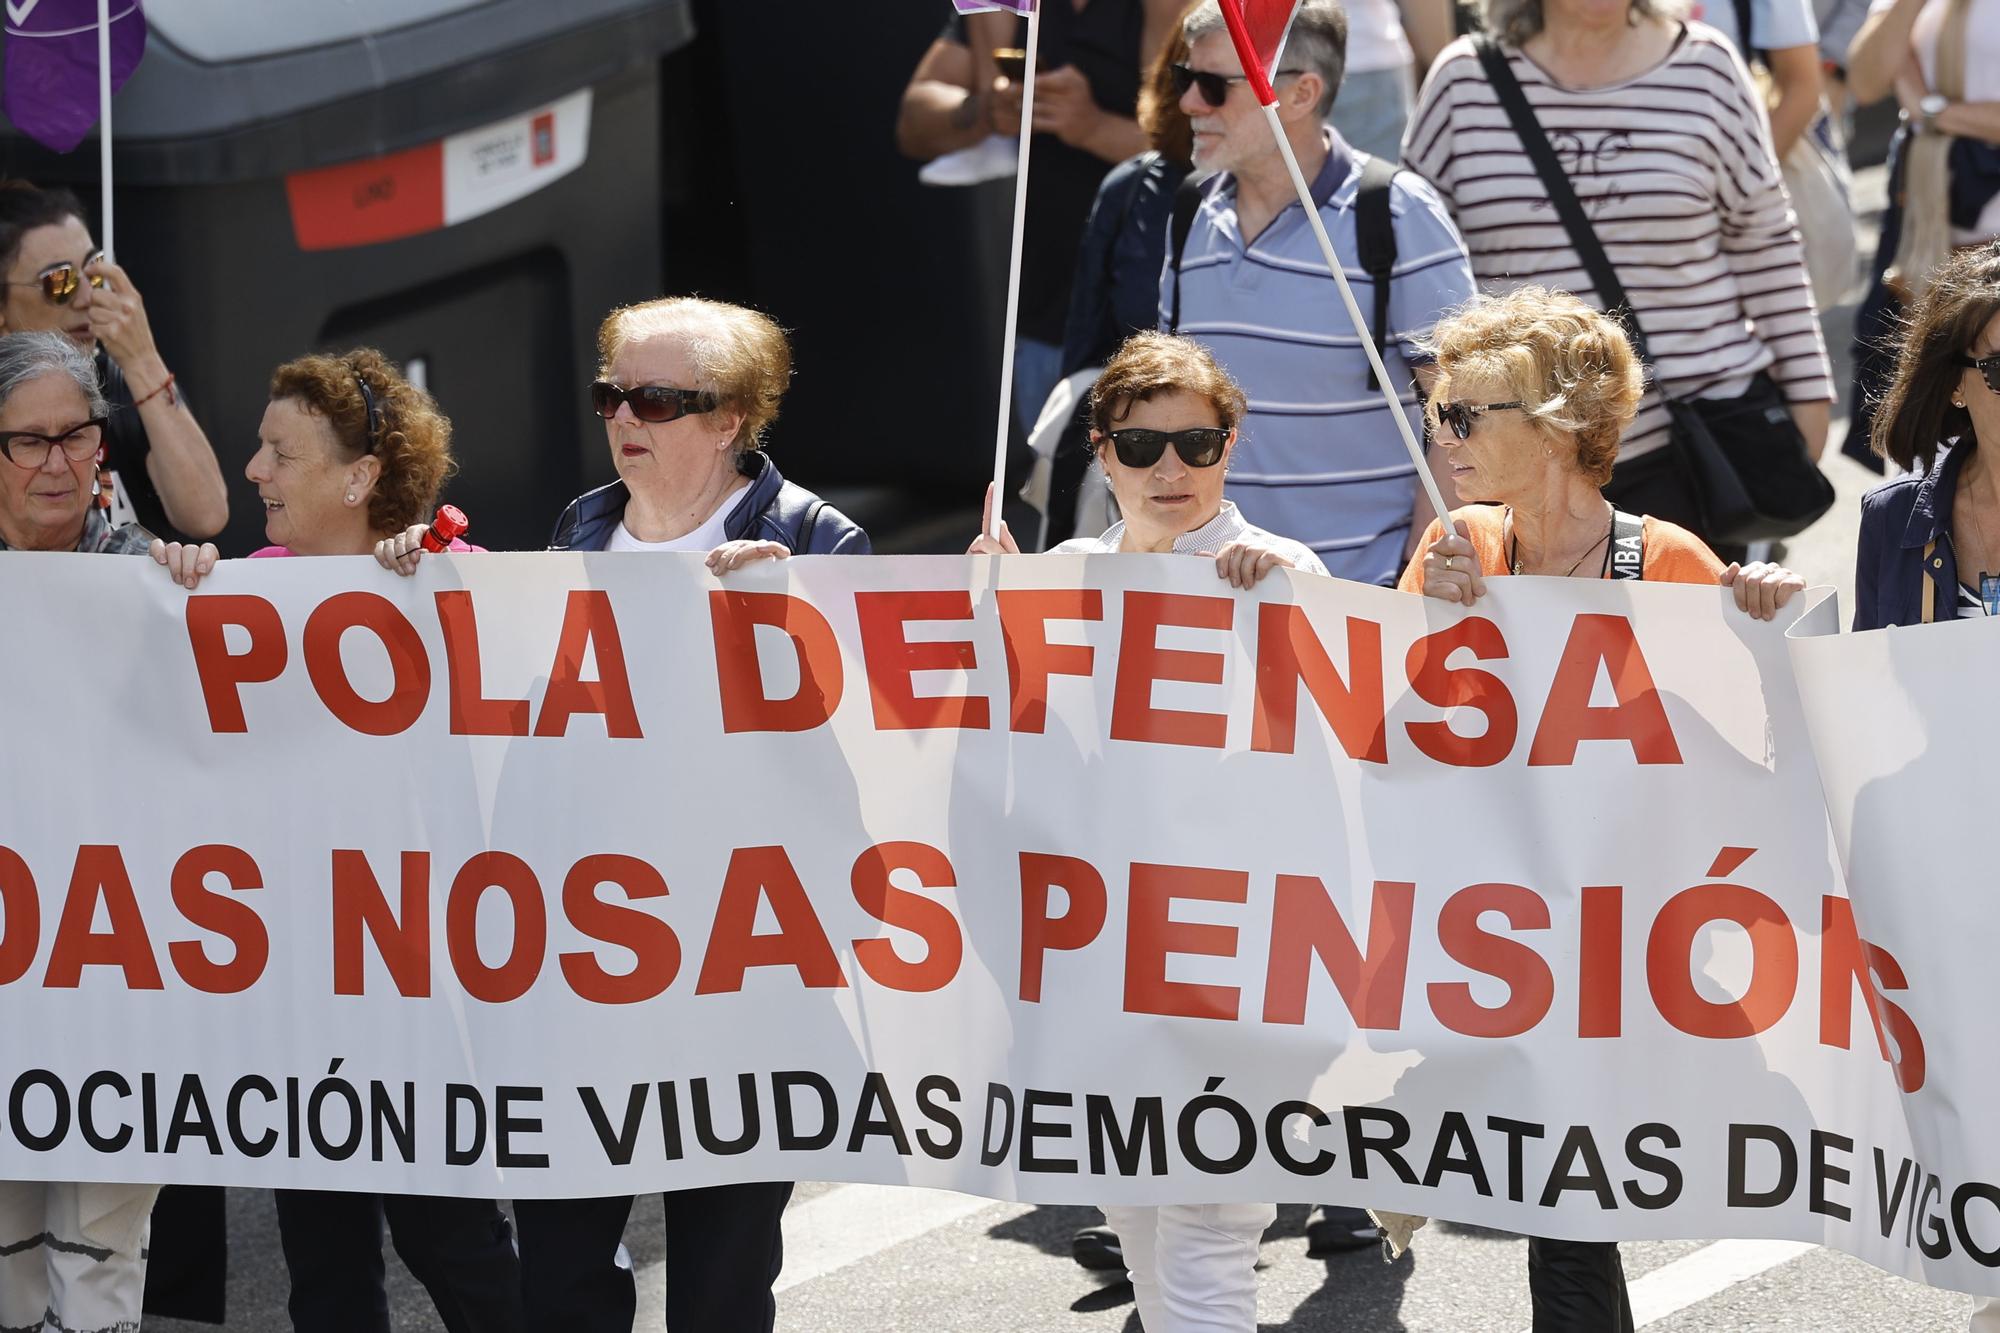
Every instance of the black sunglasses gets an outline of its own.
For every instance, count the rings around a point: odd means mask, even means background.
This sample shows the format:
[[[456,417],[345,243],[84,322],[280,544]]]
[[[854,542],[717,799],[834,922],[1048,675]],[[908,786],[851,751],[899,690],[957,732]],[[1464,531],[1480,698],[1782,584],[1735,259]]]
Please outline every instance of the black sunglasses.
[[[1172,89],[1176,99],[1184,97],[1190,88],[1198,89],[1203,102],[1211,109],[1222,107],[1227,98],[1230,86],[1246,80],[1246,75],[1226,75],[1210,71],[1200,71],[1180,62],[1169,66]],[[1272,80],[1301,72],[1296,70],[1280,70],[1271,75]]]
[[[1461,440],[1469,439],[1474,421],[1480,416],[1492,411],[1508,409],[1519,409],[1526,406],[1522,401],[1513,401],[1479,404],[1451,401],[1437,404],[1438,417],[1441,422],[1450,426],[1455,436]]]
[[[104,258],[102,251],[94,251],[80,263],[63,261],[43,269],[32,281],[9,281],[5,285],[12,287],[39,287],[45,299],[51,304],[59,306],[67,305],[86,279],[94,289],[105,289],[106,279],[100,274],[86,275],[84,271]]]
[[[1963,361],[1966,366],[1979,370],[1988,388],[1996,393],[2000,393],[2000,352],[1984,358],[1975,358],[1968,354],[1963,357]]]
[[[1157,464],[1170,444],[1185,465],[1194,468],[1212,467],[1221,460],[1229,439],[1230,431],[1217,427],[1200,427],[1171,432],[1141,428],[1131,428],[1112,431],[1108,435],[1119,462],[1128,468],[1148,468]]]
[[[657,424],[712,411],[716,405],[713,395],[706,391],[658,385],[640,385],[626,390],[608,381],[600,380],[592,383],[590,389],[591,406],[598,415],[607,420],[614,418],[621,404],[629,404],[635,417],[642,422]]]

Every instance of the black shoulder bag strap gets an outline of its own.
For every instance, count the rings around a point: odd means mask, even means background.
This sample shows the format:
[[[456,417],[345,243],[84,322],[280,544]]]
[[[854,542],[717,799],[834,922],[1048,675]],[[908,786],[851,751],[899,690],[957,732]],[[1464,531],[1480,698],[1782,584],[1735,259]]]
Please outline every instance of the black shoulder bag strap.
[[[1642,517],[1614,509],[1611,533],[1609,563],[1612,578],[1622,580],[1641,580],[1644,576],[1644,526]]]
[[[1386,359],[1392,277],[1398,252],[1390,201],[1395,165],[1371,155],[1364,164],[1355,201],[1358,261],[1371,280],[1373,300],[1373,335],[1378,353]],[[1368,386],[1373,390],[1381,388],[1371,367]]]
[[[1169,251],[1173,277],[1169,333],[1178,333],[1181,320],[1181,270],[1184,251],[1201,204],[1208,179],[1191,173],[1178,186],[1174,197]]]
[[[1643,330],[1631,309],[1627,295],[1541,125],[1511,69],[1507,57],[1489,36],[1476,38],[1476,50],[1489,80],[1530,158],[1606,312],[1624,324],[1639,358],[1649,366],[1653,363]]]

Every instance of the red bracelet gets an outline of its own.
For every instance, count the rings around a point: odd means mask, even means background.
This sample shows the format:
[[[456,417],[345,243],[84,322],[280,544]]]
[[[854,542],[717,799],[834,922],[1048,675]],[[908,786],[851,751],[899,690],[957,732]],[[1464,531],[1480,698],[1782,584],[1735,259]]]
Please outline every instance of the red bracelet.
[[[164,382],[159,386],[134,402],[134,409],[142,406],[164,392],[170,391],[175,383],[175,374],[170,371]],[[177,396],[169,394],[169,403],[177,403]]]

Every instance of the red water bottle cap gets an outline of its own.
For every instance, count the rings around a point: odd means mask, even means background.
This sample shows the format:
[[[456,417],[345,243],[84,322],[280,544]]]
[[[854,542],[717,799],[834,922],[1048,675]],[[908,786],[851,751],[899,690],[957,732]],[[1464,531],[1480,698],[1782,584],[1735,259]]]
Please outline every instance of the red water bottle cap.
[[[423,535],[421,542],[425,549],[434,553],[444,552],[452,541],[462,536],[469,528],[469,521],[463,512],[455,506],[447,504],[439,508],[429,528]]]

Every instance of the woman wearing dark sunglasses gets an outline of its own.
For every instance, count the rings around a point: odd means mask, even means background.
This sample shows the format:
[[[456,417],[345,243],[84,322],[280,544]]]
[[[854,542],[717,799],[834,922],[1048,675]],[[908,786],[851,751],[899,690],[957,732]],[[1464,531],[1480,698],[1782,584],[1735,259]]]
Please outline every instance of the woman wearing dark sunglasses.
[[[1246,404],[1241,389],[1197,342],[1172,335],[1143,331],[1130,336],[1105,367],[1092,392],[1090,438],[1098,465],[1118,504],[1122,519],[1098,537],[1073,538],[1053,548],[1052,553],[1192,553],[1216,559],[1218,576],[1249,589],[1274,567],[1326,575],[1326,568],[1309,547],[1251,526],[1223,496],[1226,466]],[[1020,554],[1018,545],[1002,520],[995,539],[982,533],[968,548],[969,554]],[[994,499],[990,487],[986,501],[989,523]]]
[[[1308,547],[1249,525],[1223,496],[1224,473],[1247,402],[1240,388],[1200,345],[1187,338],[1145,331],[1128,338],[1096,380],[1089,407],[1095,457],[1124,517],[1100,536],[1064,540],[1051,553],[1178,553],[1213,558],[1218,577],[1248,589],[1276,567],[1326,576],[1324,565]],[[1256,1265],[1261,1235],[1277,1216],[1274,1205],[1254,1204],[1105,1206],[1107,1228],[1089,1228],[1091,1247],[1128,1271],[1143,1327],[1151,1333],[1231,1329],[1248,1333],[1256,1327]],[[981,534],[971,543],[969,554],[1020,554],[1003,520],[994,538]],[[994,497],[989,486],[985,520],[992,525]],[[1077,1254],[1084,1259],[1086,1236],[1078,1235]]]
[[[1438,371],[1427,410],[1435,445],[1445,451],[1458,497],[1469,504],[1453,513],[1451,535],[1434,520],[1399,583],[1402,589],[1468,605],[1485,592],[1486,577],[1511,574],[1598,578],[1617,576],[1731,587],[1740,609],[1770,620],[1804,580],[1775,564],[1724,565],[1698,536],[1654,516],[1621,516],[1603,495],[1625,431],[1635,419],[1644,386],[1642,367],[1620,325],[1570,293],[1523,286],[1500,297],[1479,296],[1437,324],[1431,338]],[[1617,558],[1635,538],[1640,559],[1630,564]],[[1631,537],[1619,537],[1621,521],[1630,527]]]
[[[1900,345],[1893,382],[1877,410],[1871,444],[1875,451],[1903,469],[1920,469],[1864,496],[1857,552],[1855,630],[2000,614],[2000,465],[1991,458],[2000,448],[2000,240],[1961,252],[1944,263],[1914,307]]]
[[[95,246],[76,197],[64,189],[42,189],[22,181],[0,182],[0,264],[6,284],[0,303],[0,327],[9,332],[44,330],[64,333],[86,354],[96,358],[98,374],[111,409],[105,439],[105,502],[114,524],[135,521],[162,538],[211,538],[228,521],[227,489],[215,451],[186,404],[153,339],[143,301],[128,275]]]
[[[1466,606],[1483,594],[1488,577],[1523,574],[1567,578],[1640,577],[1649,581],[1730,586],[1739,609],[1768,620],[1805,582],[1776,564],[1724,565],[1699,538],[1667,521],[1619,513],[1602,495],[1623,435],[1635,419],[1645,385],[1641,365],[1621,325],[1571,294],[1524,286],[1499,297],[1479,296],[1438,322],[1428,343],[1438,371],[1426,412],[1436,445],[1446,452],[1462,509],[1454,510],[1450,536],[1433,520],[1399,587]],[[1530,1238],[1528,1261],[1536,1333],[1617,1333],[1634,1327],[1617,1243]]]

